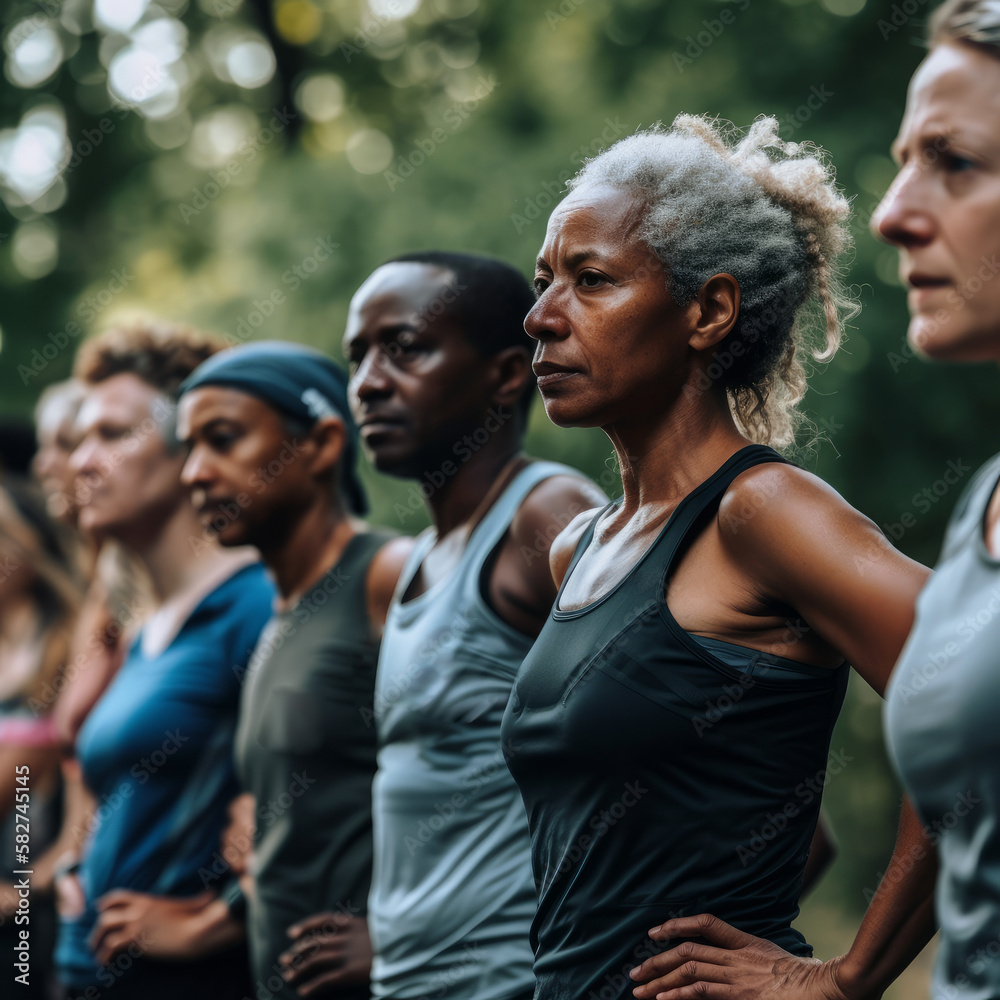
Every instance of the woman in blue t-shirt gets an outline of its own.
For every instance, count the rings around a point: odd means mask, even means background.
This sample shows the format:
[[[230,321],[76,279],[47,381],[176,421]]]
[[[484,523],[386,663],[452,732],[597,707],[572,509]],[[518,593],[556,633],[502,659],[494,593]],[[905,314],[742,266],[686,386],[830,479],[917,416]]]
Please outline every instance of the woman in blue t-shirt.
[[[158,324],[115,329],[84,344],[77,358],[76,371],[88,390],[77,417],[81,441],[69,460],[77,476],[81,528],[103,538],[112,538],[133,553],[149,572],[154,606],[120,669],[78,732],[76,748],[83,775],[96,803],[81,855],[58,882],[62,917],[55,959],[65,998],[93,997],[112,987],[117,1000],[239,1000],[251,989],[246,952],[238,932],[218,941],[207,934],[196,935],[183,962],[163,960],[182,924],[168,914],[152,932],[136,934],[118,925],[109,933],[99,914],[115,904],[117,890],[174,897],[177,914],[204,909],[215,894],[205,889],[204,872],[211,871],[227,821],[227,804],[238,795],[232,752],[241,680],[248,659],[271,609],[274,591],[253,549],[225,550],[203,536],[200,520],[179,478],[186,455],[175,440],[173,396],[183,378],[220,346],[191,331]]]

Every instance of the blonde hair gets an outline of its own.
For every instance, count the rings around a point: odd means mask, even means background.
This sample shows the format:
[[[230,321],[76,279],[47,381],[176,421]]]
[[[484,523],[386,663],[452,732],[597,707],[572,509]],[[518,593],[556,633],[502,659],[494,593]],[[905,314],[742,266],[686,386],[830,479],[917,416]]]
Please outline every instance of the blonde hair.
[[[67,663],[76,616],[82,599],[82,589],[71,543],[63,527],[48,517],[42,497],[31,486],[9,480],[0,486],[0,552],[7,575],[25,572],[28,596],[37,615],[42,643],[42,652],[34,674],[28,679],[20,695],[30,701],[47,685],[53,684]]]
[[[761,117],[742,137],[733,127],[704,116],[680,115],[667,130],[660,124],[623,139],[587,163],[568,185],[571,189],[590,182],[636,191],[645,202],[641,234],[663,265],[672,297],[681,305],[692,302],[705,282],[717,273],[730,273],[740,283],[741,307],[735,327],[715,351],[707,370],[712,383],[724,387],[737,425],[750,440],[781,448],[793,445],[801,416],[796,407],[806,392],[805,352],[824,362],[837,353],[845,321],[858,310],[840,287],[838,261],[850,245],[848,200],[835,187],[833,171],[822,151],[812,144],[787,142],[779,137],[776,117]],[[813,328],[823,331],[818,344],[808,347]]]

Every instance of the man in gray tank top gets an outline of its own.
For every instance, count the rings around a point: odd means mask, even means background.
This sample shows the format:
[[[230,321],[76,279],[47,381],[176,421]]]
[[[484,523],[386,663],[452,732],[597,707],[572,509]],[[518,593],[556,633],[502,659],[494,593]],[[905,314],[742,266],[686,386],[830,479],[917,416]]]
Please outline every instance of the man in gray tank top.
[[[405,564],[388,617],[379,660],[374,707],[379,766],[373,789],[375,859],[368,917],[374,948],[372,991],[378,999],[519,1000],[534,993],[529,929],[537,901],[530,865],[527,823],[522,801],[507,768],[498,730],[517,669],[549,613],[556,591],[548,566],[548,544],[577,513],[606,502],[595,486],[569,467],[531,461],[520,452],[528,409],[534,393],[530,344],[521,324],[534,299],[522,275],[501,261],[469,255],[427,252],[398,258],[377,269],[353,297],[343,345],[352,367],[351,400],[363,442],[380,472],[415,480],[433,520]]]

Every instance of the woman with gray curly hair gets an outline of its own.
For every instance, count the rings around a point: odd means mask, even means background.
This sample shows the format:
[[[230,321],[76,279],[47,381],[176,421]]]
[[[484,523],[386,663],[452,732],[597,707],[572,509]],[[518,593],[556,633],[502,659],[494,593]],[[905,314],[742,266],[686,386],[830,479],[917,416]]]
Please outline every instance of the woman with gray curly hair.
[[[601,426],[614,444],[624,479],[622,499],[578,517],[552,545],[552,569],[561,586],[553,611],[518,675],[503,724],[504,747],[527,807],[539,906],[532,930],[539,1000],[612,1000],[616,998],[855,998],[877,996],[929,937],[930,854],[912,810],[906,808],[892,863],[849,954],[822,964],[792,924],[826,777],[847,763],[829,748],[851,665],[881,695],[913,620],[913,606],[927,571],[892,548],[877,527],[823,483],[772,450],[794,443],[809,334],[818,325],[817,359],[833,355],[851,304],[838,288],[837,263],[848,244],[847,207],[819,150],[781,141],[775,118],[760,119],[736,142],[711,120],[682,115],[668,131],[658,127],[625,139],[586,164],[551,217],[534,276],[537,300],[524,325],[537,344],[534,367],[547,415],[561,426]]]
[[[942,935],[931,987],[934,1000],[994,1000],[1000,996],[1000,672],[996,664],[1000,639],[1000,456],[995,456],[975,475],[952,515],[935,575],[918,598],[915,624],[886,695],[885,721],[890,755],[923,820],[933,832],[940,861],[936,903]],[[1000,248],[1000,2],[996,0],[950,0],[936,10],[930,25],[930,51],[910,82],[904,117],[893,150],[900,172],[872,219],[876,234],[897,247],[910,310],[909,341],[924,357],[945,361],[1000,362],[1000,280],[996,278]]]

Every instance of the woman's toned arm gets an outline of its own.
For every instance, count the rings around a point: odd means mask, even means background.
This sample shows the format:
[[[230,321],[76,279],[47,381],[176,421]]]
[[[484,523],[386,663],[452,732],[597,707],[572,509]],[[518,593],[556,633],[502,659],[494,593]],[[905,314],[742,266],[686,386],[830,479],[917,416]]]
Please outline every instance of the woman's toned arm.
[[[725,497],[718,516],[719,537],[733,570],[758,587],[760,601],[788,605],[831,647],[840,652],[878,693],[883,695],[896,660],[912,626],[916,598],[930,572],[894,549],[876,526],[815,477],[789,466],[763,465],[739,477]],[[796,958],[775,945],[739,931],[708,914],[671,920],[650,931],[654,940],[691,939],[647,961],[633,971],[636,997],[675,1000],[706,997],[739,1000],[786,997],[798,1000],[868,1000],[878,996],[927,942],[934,930],[929,916],[936,872],[936,855],[910,805],[905,803],[892,859],[849,952],[828,962]],[[751,520],[730,512],[754,510]]]

